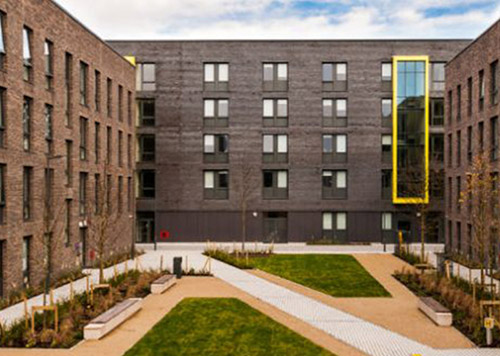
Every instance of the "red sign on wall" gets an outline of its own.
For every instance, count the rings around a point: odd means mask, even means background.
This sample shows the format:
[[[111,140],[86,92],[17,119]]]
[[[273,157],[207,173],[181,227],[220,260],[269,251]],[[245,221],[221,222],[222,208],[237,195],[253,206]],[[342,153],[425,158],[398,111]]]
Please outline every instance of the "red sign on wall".
[[[170,235],[169,231],[165,230],[160,230],[160,240],[166,240],[170,238]]]

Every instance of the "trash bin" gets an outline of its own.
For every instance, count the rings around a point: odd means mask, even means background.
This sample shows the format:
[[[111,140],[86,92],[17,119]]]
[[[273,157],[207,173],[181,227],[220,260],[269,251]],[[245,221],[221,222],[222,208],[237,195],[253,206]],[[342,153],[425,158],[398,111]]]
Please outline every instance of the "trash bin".
[[[182,257],[174,257],[173,260],[173,272],[176,276],[178,280],[179,279],[182,277]]]

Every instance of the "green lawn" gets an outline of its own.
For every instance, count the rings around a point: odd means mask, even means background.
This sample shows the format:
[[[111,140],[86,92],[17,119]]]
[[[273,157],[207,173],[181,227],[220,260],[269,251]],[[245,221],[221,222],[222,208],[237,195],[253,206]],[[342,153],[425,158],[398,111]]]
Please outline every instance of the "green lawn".
[[[284,355],[311,356],[332,354],[252,308],[238,299],[222,298],[187,298],[182,301],[135,345],[124,356],[159,356],[168,355],[197,356],[202,355],[225,356]]]
[[[268,257],[257,257],[249,259],[250,264],[256,268],[330,295],[336,297],[390,297],[390,295],[379,282],[374,279],[361,265],[352,255],[327,255],[315,254],[293,255],[280,255],[282,254]]]

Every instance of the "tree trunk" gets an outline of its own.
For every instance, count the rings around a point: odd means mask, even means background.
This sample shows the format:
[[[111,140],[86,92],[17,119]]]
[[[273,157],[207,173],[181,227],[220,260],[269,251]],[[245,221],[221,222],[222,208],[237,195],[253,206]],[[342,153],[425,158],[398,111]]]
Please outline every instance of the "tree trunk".
[[[246,235],[247,234],[246,227],[246,202],[243,202],[242,207],[241,213],[241,217],[242,239],[242,251],[245,251]]]
[[[421,238],[421,263],[424,263],[425,261],[425,231],[426,227],[425,220],[425,215],[422,211],[421,213],[421,232],[420,230]]]

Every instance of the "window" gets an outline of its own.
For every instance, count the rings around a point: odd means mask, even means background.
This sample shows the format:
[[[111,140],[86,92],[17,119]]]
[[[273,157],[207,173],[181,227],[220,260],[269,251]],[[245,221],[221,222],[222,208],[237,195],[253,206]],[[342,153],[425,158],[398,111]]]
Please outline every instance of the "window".
[[[479,152],[483,152],[484,148],[484,122],[479,122],[478,126],[479,136]]]
[[[457,212],[460,212],[461,208],[461,195],[462,191],[461,182],[461,177],[459,176],[457,177],[456,178],[456,193],[455,200]]]
[[[347,99],[323,99],[323,127],[347,127]]]
[[[113,210],[112,193],[113,191],[112,176],[113,175],[109,174],[106,177],[106,181],[104,189],[105,189],[106,208],[108,214],[111,214]]]
[[[153,63],[138,63],[136,73],[137,74],[136,83],[136,89],[139,91],[156,91],[156,65]]]
[[[323,91],[347,91],[347,63],[323,63],[322,68],[322,73]]]
[[[343,163],[347,162],[347,135],[339,134],[333,135],[327,134],[329,135],[323,135],[322,138],[323,153],[322,157],[323,163]]]
[[[469,77],[467,81],[467,112],[468,116],[471,116],[472,114],[472,90],[473,92],[472,83],[472,77]]]
[[[110,117],[112,116],[112,103],[113,105],[112,90],[113,84],[111,79],[109,78],[107,78],[107,83],[106,87],[107,95],[107,101],[106,106],[107,116]]]
[[[431,63],[431,90],[438,91],[443,91],[445,87],[445,63],[443,62],[434,62],[436,63]]]
[[[118,118],[120,122],[123,121],[123,88],[120,84],[118,87]]]
[[[284,163],[288,162],[288,136],[281,134],[264,134],[263,137],[263,163]]]
[[[22,119],[23,127],[23,147],[24,151],[30,151],[31,149],[31,127],[32,105],[32,99],[27,97],[24,97],[23,106],[23,121]]]
[[[387,200],[391,199],[392,195],[392,170],[382,170],[381,179],[381,195],[383,200]]]
[[[204,111],[203,115],[204,119],[204,127],[228,127],[229,103],[228,99],[204,99]]]
[[[381,100],[382,122],[382,127],[392,127],[392,113],[393,109],[392,104],[392,99],[383,99]]]
[[[80,120],[80,160],[82,161],[86,161],[87,159],[88,136],[88,120],[85,118],[81,117]]]
[[[31,241],[32,237],[30,236],[25,236],[27,237],[23,237],[22,254],[22,266],[23,284],[25,288],[28,288],[30,284],[30,274],[31,248]]]
[[[47,154],[52,157],[53,151],[53,107],[50,105],[46,104],[45,107],[45,114],[44,112],[45,120],[45,138],[47,146]]]
[[[499,135],[498,128],[498,117],[495,117],[490,119],[490,157],[492,161],[496,161],[498,158],[499,142],[498,133]]]
[[[95,133],[94,140],[95,140],[94,144],[94,148],[95,162],[96,164],[100,162],[101,150],[101,129],[100,124],[99,122],[95,122]]]
[[[204,143],[204,163],[227,163],[229,159],[228,151],[229,149],[229,136],[225,134],[220,134],[216,135],[204,135],[203,139]]]
[[[123,211],[123,178],[124,177],[120,176],[118,178],[118,212],[120,215]]]
[[[138,157],[140,162],[151,162],[155,161],[155,135],[149,134],[147,135],[138,135],[139,149],[139,157]]]
[[[139,119],[138,126],[155,126],[155,102],[154,100],[146,99],[139,99],[138,102],[139,115],[138,117]]]
[[[204,90],[209,91],[226,91],[230,88],[228,86],[229,78],[229,63],[204,63]]]
[[[485,87],[484,74],[484,70],[481,70],[479,73],[479,110],[483,110],[484,106]]]
[[[71,127],[71,118],[72,96],[72,78],[73,58],[70,53],[66,52],[65,55],[65,76],[64,97],[65,119],[65,123],[67,127]]]
[[[85,216],[87,212],[87,189],[88,177],[88,173],[84,172],[80,172],[79,181],[79,212],[80,216]]]
[[[106,162],[107,164],[111,164],[112,160],[112,128],[109,126],[107,126],[106,135]]]
[[[453,93],[450,89],[448,92],[448,124],[449,126],[452,122],[453,118]]]
[[[5,147],[5,143],[6,115],[7,112],[6,107],[6,89],[1,87],[0,88],[0,148]]]
[[[95,110],[100,112],[101,108],[101,73],[97,70],[96,69],[94,75],[95,75],[94,100]]]
[[[47,40],[46,40],[44,44],[45,69],[45,88],[48,90],[52,90],[53,86],[53,45],[51,41]]]
[[[452,167],[453,157],[453,147],[452,134],[448,134],[448,167]]]
[[[129,177],[127,179],[127,210],[128,212],[132,212],[133,211],[133,207],[132,200],[133,202],[132,195],[132,179],[133,178]]]
[[[44,169],[44,195],[43,197],[46,211],[44,212],[46,213],[48,218],[51,219],[53,218],[53,197],[54,173],[54,169]]]
[[[31,42],[32,38],[32,30],[24,26],[23,31],[23,78],[25,81],[32,82],[32,65],[33,67],[32,58],[32,46]]]
[[[393,217],[392,213],[388,212],[384,213],[383,212],[381,216],[382,218],[381,224],[383,232],[384,231],[391,231],[392,229],[392,223]]]
[[[347,199],[347,171],[343,170],[324,170],[322,173],[322,199]]]
[[[104,188],[101,182],[101,177],[98,173],[94,175],[94,211],[96,214],[100,214],[103,207],[101,205],[102,198],[101,196],[101,192]]]
[[[288,63],[263,63],[263,91],[288,91]]]
[[[69,140],[65,140],[66,148],[66,154],[65,167],[66,185],[71,187],[72,183],[72,163],[73,165],[72,160],[73,142]]]
[[[461,107],[462,103],[461,98],[461,85],[458,85],[457,88],[457,121],[460,121],[461,119]]]
[[[266,127],[284,127],[288,126],[288,99],[263,99],[263,125]]]
[[[5,36],[4,38],[5,30],[6,14],[0,11],[0,69],[3,69],[4,67],[6,53]],[[1,270],[1,266],[0,264],[0,268]],[[0,285],[0,289],[1,291],[1,287]],[[0,278],[1,280],[1,275]]]
[[[470,165],[472,163],[473,151],[473,146],[472,135],[473,137],[472,130],[472,126],[469,126],[467,129],[467,161]]]
[[[4,164],[0,164],[0,224],[4,224],[5,222],[6,199],[6,165]]]
[[[323,237],[337,240],[338,239],[342,240],[346,238],[347,224],[347,213],[343,212],[326,212],[322,214],[322,227]]]
[[[444,160],[444,134],[432,133],[430,135],[430,150],[431,160],[437,162],[443,162]]]
[[[229,172],[226,170],[221,170],[219,171],[204,171],[204,199],[218,199],[223,200],[228,199],[229,195]]]
[[[133,135],[129,134],[127,136],[127,164],[129,168],[132,167],[132,136]]]
[[[132,125],[132,92],[128,91],[127,96],[127,114],[128,122],[129,126]]]
[[[118,165],[119,167],[123,167],[123,132],[120,130],[119,129],[118,136]]]
[[[443,126],[444,124],[444,100],[441,98],[432,98],[431,101],[431,126]]]
[[[32,183],[33,167],[24,167],[23,170],[23,220],[27,221],[31,219],[32,212],[31,208],[32,200]]]
[[[64,227],[65,243],[66,247],[70,246],[71,240],[71,236],[72,216],[72,199],[66,199],[65,202],[65,229]]]
[[[457,167],[460,167],[461,163],[461,132],[459,129],[457,132],[457,137],[456,154],[456,161]]]
[[[263,170],[263,199],[288,199],[288,171],[284,170]]]
[[[494,105],[498,103],[499,83],[499,82],[498,60],[497,60],[490,65],[490,84],[491,82],[490,91],[491,91],[490,100],[491,104]]]
[[[435,198],[438,200],[443,200],[444,196],[444,178],[445,176],[444,169],[434,170],[434,169],[430,171],[430,176],[429,178],[430,184],[429,188],[431,198]]]
[[[392,135],[382,135],[382,162],[387,163],[391,163],[392,161]]]
[[[139,189],[138,194],[138,198],[155,198],[155,170],[139,170],[138,175],[138,183]]]
[[[392,63],[382,63],[381,68],[381,78],[383,82],[392,82]]]
[[[80,62],[80,104],[84,106],[88,106],[88,75],[89,67],[86,63],[82,62]]]

